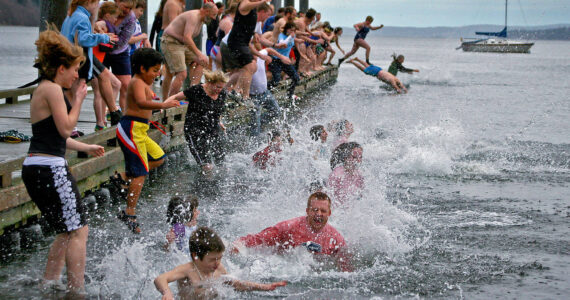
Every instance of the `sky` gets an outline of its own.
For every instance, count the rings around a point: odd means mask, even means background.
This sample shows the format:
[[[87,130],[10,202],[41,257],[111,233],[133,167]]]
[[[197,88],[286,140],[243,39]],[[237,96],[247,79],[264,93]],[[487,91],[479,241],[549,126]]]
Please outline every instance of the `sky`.
[[[309,0],[309,6],[321,12],[324,20],[330,21],[333,26],[340,26],[347,27],[364,20],[367,15],[372,15],[375,19],[374,23],[383,24],[387,26],[408,27],[426,27],[447,26],[451,27],[480,24],[504,25],[505,0]],[[508,26],[533,26],[537,25],[566,24],[570,23],[570,0],[509,0]],[[153,16],[161,0],[149,0],[149,15]],[[299,0],[295,0],[295,7],[299,7]],[[149,24],[153,19],[149,17]]]

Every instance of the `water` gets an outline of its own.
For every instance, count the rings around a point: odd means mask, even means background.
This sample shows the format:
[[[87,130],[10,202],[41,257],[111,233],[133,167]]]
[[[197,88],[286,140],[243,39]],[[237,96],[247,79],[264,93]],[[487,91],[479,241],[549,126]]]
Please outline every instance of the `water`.
[[[159,296],[151,282],[157,275],[188,259],[180,255],[164,253],[161,248],[167,228],[165,212],[168,200],[175,192],[199,194],[201,215],[198,223],[216,228],[227,244],[240,236],[258,231],[279,221],[303,215],[310,182],[317,178],[326,178],[330,171],[325,161],[313,161],[310,157],[315,145],[310,142],[308,132],[311,125],[345,117],[355,124],[355,132],[351,138],[364,146],[364,159],[361,167],[366,180],[364,197],[350,206],[334,210],[330,221],[345,237],[355,253],[355,273],[342,273],[299,250],[285,256],[260,251],[248,251],[239,256],[225,255],[224,262],[230,273],[240,278],[257,281],[288,280],[289,286],[270,292],[238,293],[222,288],[219,293],[227,298],[346,299],[436,298],[467,299],[511,298],[524,299],[564,299],[570,289],[569,193],[570,177],[569,102],[570,42],[538,41],[529,55],[464,53],[454,50],[460,41],[440,39],[377,38],[372,33],[368,39],[373,47],[371,60],[384,67],[388,66],[392,51],[406,55],[405,66],[421,69],[414,75],[401,74],[400,78],[411,85],[409,95],[396,95],[380,88],[381,83],[346,64],[342,65],[337,84],[312,98],[312,104],[291,120],[294,145],[284,150],[282,163],[269,171],[253,170],[250,157],[260,147],[241,142],[239,152],[229,154],[224,169],[211,180],[197,179],[197,166],[191,157],[187,163],[153,175],[140,201],[139,220],[143,222],[144,234],[133,238],[113,216],[119,205],[101,207],[91,221],[87,268],[87,291],[92,298],[152,299]],[[22,249],[3,259],[0,275],[0,297],[5,298],[42,298],[35,285],[43,270],[47,249],[53,238],[49,237],[29,249]],[[340,41],[347,51],[351,45],[351,35]],[[1,82],[13,80],[2,75]]]

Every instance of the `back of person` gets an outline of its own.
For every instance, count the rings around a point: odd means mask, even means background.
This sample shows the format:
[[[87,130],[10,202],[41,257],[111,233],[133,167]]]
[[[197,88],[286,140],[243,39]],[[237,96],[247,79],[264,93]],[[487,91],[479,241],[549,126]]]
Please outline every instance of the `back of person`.
[[[227,44],[231,48],[248,45],[254,33],[257,21],[257,9],[252,9],[248,15],[241,15],[240,11],[238,6],[236,13],[232,30],[229,35]]]

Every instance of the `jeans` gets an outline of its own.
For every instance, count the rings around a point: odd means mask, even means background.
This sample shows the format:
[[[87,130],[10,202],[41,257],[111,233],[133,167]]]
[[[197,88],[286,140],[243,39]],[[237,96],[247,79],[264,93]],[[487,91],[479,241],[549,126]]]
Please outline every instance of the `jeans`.
[[[255,106],[255,109],[251,110],[251,136],[258,136],[261,132],[261,126],[266,124],[272,121],[279,116],[281,110],[277,101],[271,92],[268,90],[262,93],[254,95],[250,95],[253,102]],[[264,109],[263,114],[262,109]]]
[[[279,59],[272,56],[272,62],[268,66],[269,71],[272,73],[273,77],[271,81],[268,85],[270,89],[278,85],[281,80],[281,71],[285,72],[289,76],[291,80],[291,84],[288,90],[288,96],[290,97],[294,95],[295,88],[300,80],[299,76],[294,66],[285,64]]]

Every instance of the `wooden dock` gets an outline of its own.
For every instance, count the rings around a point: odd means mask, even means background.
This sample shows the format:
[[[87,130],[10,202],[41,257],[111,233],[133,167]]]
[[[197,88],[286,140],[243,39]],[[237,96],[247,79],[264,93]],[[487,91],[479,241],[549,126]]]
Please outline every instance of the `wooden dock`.
[[[78,183],[79,189],[83,196],[88,191],[95,190],[108,181],[109,177],[116,171],[124,171],[123,155],[119,146],[107,146],[107,141],[115,139],[115,126],[98,132],[94,132],[95,120],[92,95],[89,95],[83,104],[77,128],[87,134],[77,139],[83,142],[105,146],[105,156],[96,158],[92,157],[87,158],[83,155],[74,151],[68,151],[66,155],[71,171]],[[31,220],[35,220],[39,215],[39,211],[28,195],[20,177],[22,164],[29,146],[28,142],[16,144],[0,143],[0,235],[26,224]],[[15,129],[24,134],[31,135],[31,127],[29,123],[29,102],[21,97],[30,94],[32,90],[16,90],[12,91],[0,91],[0,131]],[[185,145],[184,131],[183,127],[187,106],[168,109],[154,114],[152,120],[161,123],[171,137],[168,142],[163,148],[167,153]],[[330,67],[300,81],[295,93],[302,97],[303,101],[310,101],[310,94],[335,81],[339,70],[335,67]],[[246,108],[241,105],[233,109],[228,109],[224,118],[228,130],[246,126],[249,122],[249,114]],[[290,81],[286,80],[272,91],[282,107],[287,107],[291,105],[290,101],[285,96]],[[162,134],[157,129],[152,129],[148,131],[150,137],[157,141],[161,140]]]

